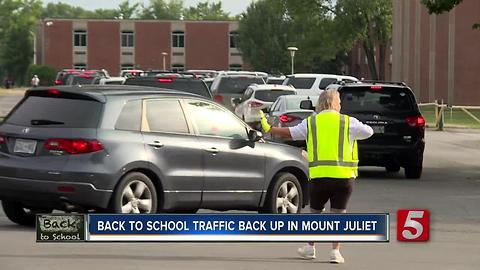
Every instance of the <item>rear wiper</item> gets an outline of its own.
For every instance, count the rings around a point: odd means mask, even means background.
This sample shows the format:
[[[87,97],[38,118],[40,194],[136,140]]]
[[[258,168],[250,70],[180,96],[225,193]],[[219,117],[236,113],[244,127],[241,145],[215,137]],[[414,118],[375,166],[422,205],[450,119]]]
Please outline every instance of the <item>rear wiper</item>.
[[[50,120],[40,119],[33,119],[35,120],[31,120],[31,125],[64,125],[65,123],[63,122]]]

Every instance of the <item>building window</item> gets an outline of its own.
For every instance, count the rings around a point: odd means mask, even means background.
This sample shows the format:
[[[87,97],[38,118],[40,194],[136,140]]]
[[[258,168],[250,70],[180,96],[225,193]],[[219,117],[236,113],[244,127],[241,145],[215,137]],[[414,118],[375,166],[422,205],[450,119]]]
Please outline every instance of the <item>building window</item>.
[[[238,32],[230,32],[229,37],[229,45],[230,43],[229,47],[232,48],[237,48],[238,44],[237,45],[238,39]]]
[[[132,31],[122,31],[121,34],[121,46],[124,47],[134,47],[134,32]]]
[[[229,66],[229,70],[232,71],[242,71],[242,65],[238,64],[232,64]]]
[[[172,64],[171,71],[174,72],[183,72],[185,69],[184,65],[180,64],[174,64],[173,66]]]
[[[184,48],[185,46],[185,36],[184,32],[178,31],[174,31],[176,32],[172,32],[172,47],[177,48]]]
[[[74,46],[79,47],[86,47],[87,45],[87,31],[83,30],[75,30],[74,33]]]
[[[135,69],[133,64],[122,64],[121,66],[121,70],[130,70]]]
[[[82,63],[75,63],[73,67],[73,68],[78,70],[82,70],[86,69],[86,64]]]

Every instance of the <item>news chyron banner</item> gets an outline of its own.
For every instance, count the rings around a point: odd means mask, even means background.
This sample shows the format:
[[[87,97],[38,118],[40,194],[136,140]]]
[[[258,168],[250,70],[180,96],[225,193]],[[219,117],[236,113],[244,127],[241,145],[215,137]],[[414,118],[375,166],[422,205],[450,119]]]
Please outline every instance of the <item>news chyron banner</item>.
[[[113,242],[296,242],[305,241],[328,242],[334,241],[345,242],[389,242],[389,214],[383,214],[267,214],[200,214],[196,215],[164,214],[145,215],[137,214],[122,215],[118,214],[90,214],[85,216],[53,215],[37,215],[37,242],[66,241]]]

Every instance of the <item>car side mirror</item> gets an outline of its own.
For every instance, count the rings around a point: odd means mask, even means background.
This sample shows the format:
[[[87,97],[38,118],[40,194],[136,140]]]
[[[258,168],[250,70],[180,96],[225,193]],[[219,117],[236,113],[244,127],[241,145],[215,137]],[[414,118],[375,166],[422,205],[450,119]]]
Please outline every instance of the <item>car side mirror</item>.
[[[250,142],[256,142],[262,139],[263,138],[263,134],[259,131],[251,129],[248,132],[248,138]]]
[[[315,106],[314,108],[312,101],[308,99],[309,100],[302,100],[300,104],[300,108],[302,109],[309,110],[315,110]]]

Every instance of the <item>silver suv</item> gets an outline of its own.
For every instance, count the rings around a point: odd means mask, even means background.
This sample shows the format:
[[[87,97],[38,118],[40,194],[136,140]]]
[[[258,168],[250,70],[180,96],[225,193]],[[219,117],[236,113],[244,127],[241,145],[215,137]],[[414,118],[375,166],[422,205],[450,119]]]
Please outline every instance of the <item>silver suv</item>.
[[[306,194],[308,167],[301,150],[290,146],[265,142],[258,131],[253,130],[231,112],[214,102],[189,93],[145,87],[116,86],[98,86],[42,88],[27,91],[25,96],[0,126],[0,196],[6,216],[14,222],[21,224],[33,224],[35,213],[49,212],[55,209],[80,212],[93,209],[119,213],[155,213],[160,211],[183,212],[194,212],[200,208],[220,210],[256,210],[271,213],[298,213],[307,201]]]

